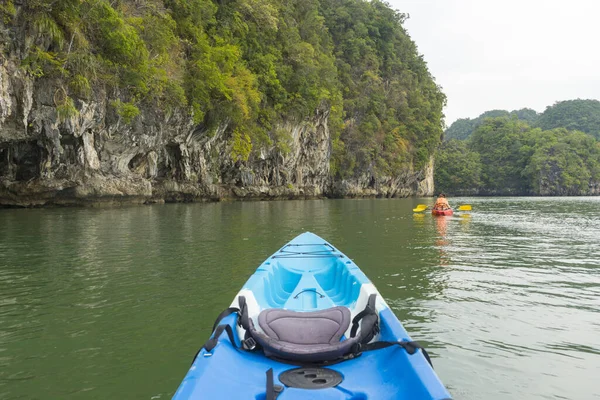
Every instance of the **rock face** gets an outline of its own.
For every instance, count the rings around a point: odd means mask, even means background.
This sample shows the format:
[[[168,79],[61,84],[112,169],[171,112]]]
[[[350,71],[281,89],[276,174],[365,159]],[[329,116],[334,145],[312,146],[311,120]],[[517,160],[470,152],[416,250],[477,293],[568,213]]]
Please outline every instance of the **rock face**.
[[[333,182],[330,175],[331,140],[328,125],[328,109],[318,109],[312,117],[301,120],[288,120],[276,128],[291,138],[285,152],[274,146],[253,151],[247,161],[232,156],[233,142],[227,120],[215,128],[207,129],[195,125],[187,113],[180,111],[169,113],[150,108],[142,108],[140,115],[129,124],[125,123],[109,105],[106,94],[97,89],[90,101],[75,100],[77,115],[60,118],[57,109],[63,95],[60,82],[44,79],[36,80],[19,67],[17,55],[0,55],[0,206],[27,206],[165,202],[231,199],[270,199],[340,197],[405,197],[413,195],[431,195],[433,191],[433,163],[422,171],[407,171],[399,176],[375,178],[368,170],[351,180]]]
[[[434,191],[433,170],[433,161],[430,161],[423,171],[407,171],[400,175],[396,176],[388,176],[376,178],[373,174],[366,172],[361,173],[359,177],[352,179],[332,182],[331,188],[331,192],[332,197],[386,197],[391,198],[396,197],[423,196],[432,196]]]

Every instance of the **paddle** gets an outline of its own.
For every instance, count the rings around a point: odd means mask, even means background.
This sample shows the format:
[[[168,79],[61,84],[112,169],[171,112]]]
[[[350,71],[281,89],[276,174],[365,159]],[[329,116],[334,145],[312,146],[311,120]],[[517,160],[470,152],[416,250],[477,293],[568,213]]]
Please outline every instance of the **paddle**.
[[[421,212],[427,209],[428,207],[429,206],[422,204],[418,204],[416,208],[413,209],[413,212]]]
[[[423,204],[419,204],[416,208],[413,209],[413,212],[420,212],[424,211],[428,209],[428,206]],[[460,206],[455,210],[460,211],[470,211],[472,210],[472,206],[467,204],[468,205],[462,205]]]

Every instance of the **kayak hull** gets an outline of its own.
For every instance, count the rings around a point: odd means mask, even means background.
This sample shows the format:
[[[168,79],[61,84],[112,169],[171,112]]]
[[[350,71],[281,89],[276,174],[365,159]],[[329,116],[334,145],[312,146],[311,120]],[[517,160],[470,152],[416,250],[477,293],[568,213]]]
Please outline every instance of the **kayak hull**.
[[[272,368],[274,384],[284,387],[277,400],[312,399],[439,399],[450,399],[449,394],[420,350],[411,355],[401,346],[393,346],[363,353],[359,356],[325,367],[340,374],[343,380],[334,387],[311,389],[285,386],[279,378],[282,373],[298,367],[299,363],[279,361],[266,357],[262,351],[247,351],[239,349],[244,335],[243,329],[237,322],[238,314],[231,314],[218,323],[231,325],[235,347],[228,336],[223,334],[214,348],[208,353],[205,348],[201,349],[174,396],[174,400],[203,399],[266,399],[266,372]],[[293,240],[262,263],[235,297],[230,307],[237,307],[239,295],[246,299],[249,318],[256,321],[260,312],[267,309],[274,308],[303,312],[323,310],[339,306],[348,307],[353,318],[365,308],[368,298],[375,294],[380,331],[373,340],[388,341],[411,341],[409,335],[375,287],[353,261],[318,236],[311,233],[304,233]],[[343,337],[350,338],[350,327]]]
[[[432,209],[432,215],[439,216],[449,216],[453,215],[453,210],[451,209],[442,210]]]

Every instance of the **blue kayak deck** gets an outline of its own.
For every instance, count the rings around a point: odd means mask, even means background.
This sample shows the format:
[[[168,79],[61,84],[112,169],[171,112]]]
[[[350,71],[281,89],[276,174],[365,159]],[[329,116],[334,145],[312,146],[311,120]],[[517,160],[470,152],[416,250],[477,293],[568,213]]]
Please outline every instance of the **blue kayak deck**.
[[[367,277],[354,263],[330,244],[314,234],[306,233],[294,239],[260,265],[244,286],[240,293],[251,293],[260,309],[281,308],[298,311],[315,311],[337,306],[347,306],[355,315],[363,300],[365,288],[376,291]],[[310,399],[411,399],[436,400],[447,399],[451,397],[420,350],[411,355],[402,347],[396,346],[365,352],[359,356],[327,367],[340,373],[344,380],[336,387],[315,390],[285,387],[277,400]],[[210,353],[202,349],[173,397],[174,400],[195,399],[249,399],[264,400],[266,395],[266,371],[273,368],[275,384],[282,385],[278,378],[281,373],[299,367],[297,363],[283,363],[266,357],[262,351],[247,351],[236,348],[241,345],[236,313],[223,319],[220,323],[230,325],[234,333],[235,348],[226,334],[222,334],[217,345]],[[377,338],[381,341],[411,341],[410,336],[381,297],[378,302],[380,332]]]
[[[341,373],[344,379],[338,387],[315,390],[286,387],[277,400],[312,399],[351,399],[355,400],[370,399],[446,399],[450,397],[425,359],[419,352],[411,356],[402,348],[396,346],[364,353],[360,357],[326,367]],[[273,368],[276,385],[282,383],[277,379],[280,373],[295,368],[295,365],[285,364],[269,359],[259,353],[247,352],[232,347],[227,336],[224,334],[210,356],[206,356],[205,349],[201,352],[179,388],[173,399],[249,399],[264,400],[265,392],[266,370]],[[388,337],[394,329],[387,324],[382,324],[382,334]],[[222,322],[235,326],[235,316],[230,316]]]

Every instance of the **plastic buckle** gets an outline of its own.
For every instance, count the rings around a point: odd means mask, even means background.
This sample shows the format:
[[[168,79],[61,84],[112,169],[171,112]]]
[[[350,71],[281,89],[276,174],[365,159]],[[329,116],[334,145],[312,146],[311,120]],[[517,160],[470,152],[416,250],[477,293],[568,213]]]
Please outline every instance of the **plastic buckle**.
[[[257,344],[255,340],[251,337],[248,337],[248,338],[242,341],[242,348],[246,350],[253,350],[256,348]]]
[[[362,355],[362,347],[360,343],[355,343],[351,348],[351,352],[348,356],[349,359],[353,359]]]

